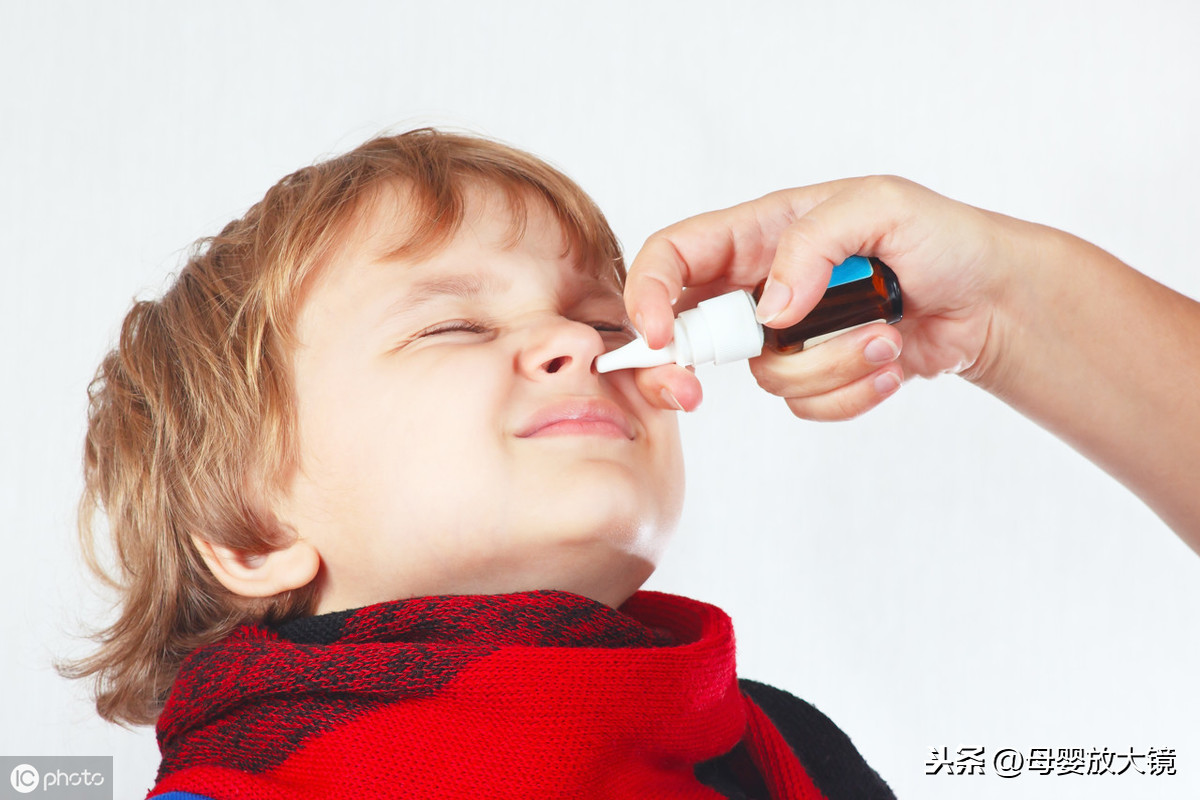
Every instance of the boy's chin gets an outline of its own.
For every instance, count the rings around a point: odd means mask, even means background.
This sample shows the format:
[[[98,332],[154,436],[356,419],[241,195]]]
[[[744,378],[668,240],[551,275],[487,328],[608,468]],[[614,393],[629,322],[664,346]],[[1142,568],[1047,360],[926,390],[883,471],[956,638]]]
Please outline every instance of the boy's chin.
[[[559,466],[532,477],[519,488],[523,494],[536,496],[535,506],[539,511],[557,517],[565,526],[582,530],[640,528],[649,525],[659,526],[678,518],[682,504],[682,475],[664,475],[665,470],[647,470],[644,465],[632,465],[618,461],[596,459],[580,463]]]
[[[602,492],[590,493],[580,491],[547,499],[535,515],[536,528],[541,532],[540,538],[547,543],[556,542],[566,546],[601,547],[624,552],[657,553],[659,540],[667,538],[677,522],[678,514],[652,501],[657,500],[638,493]]]

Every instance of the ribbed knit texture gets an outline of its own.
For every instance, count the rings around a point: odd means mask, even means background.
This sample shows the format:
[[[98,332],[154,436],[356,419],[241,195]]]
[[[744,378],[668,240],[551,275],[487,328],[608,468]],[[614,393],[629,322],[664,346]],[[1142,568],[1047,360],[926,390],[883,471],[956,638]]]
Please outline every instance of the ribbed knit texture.
[[[163,760],[152,796],[186,790],[221,800],[236,798],[690,798],[711,800],[722,796],[696,779],[695,765],[743,748],[773,798],[822,798],[787,742],[763,712],[741,694],[736,683],[732,626],[725,614],[712,606],[660,593],[639,592],[618,611],[567,592],[532,592],[505,596],[420,598],[299,620],[276,629],[248,624],[219,644],[199,649],[185,660],[157,728]]]

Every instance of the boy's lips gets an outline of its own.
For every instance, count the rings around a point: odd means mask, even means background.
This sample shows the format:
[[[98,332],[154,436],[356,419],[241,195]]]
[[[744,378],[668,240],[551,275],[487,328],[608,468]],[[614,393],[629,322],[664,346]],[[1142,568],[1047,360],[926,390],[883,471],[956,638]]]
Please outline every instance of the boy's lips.
[[[634,439],[633,428],[627,417],[615,403],[604,398],[592,397],[562,400],[545,406],[532,415],[516,434],[518,438],[552,435],[594,435]]]

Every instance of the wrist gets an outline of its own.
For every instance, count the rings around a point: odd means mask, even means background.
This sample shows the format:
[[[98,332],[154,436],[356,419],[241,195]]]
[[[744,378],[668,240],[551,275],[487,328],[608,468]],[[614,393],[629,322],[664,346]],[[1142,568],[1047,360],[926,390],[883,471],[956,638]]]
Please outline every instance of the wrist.
[[[1070,259],[1069,248],[1072,237],[1056,229],[986,211],[990,219],[992,246],[980,288],[978,313],[982,319],[983,339],[974,363],[960,373],[964,378],[990,393],[1007,400],[1021,386],[1038,340],[1046,333],[1037,329],[1053,316],[1054,298],[1062,295],[1064,289],[1057,285],[1062,275],[1062,265]]]

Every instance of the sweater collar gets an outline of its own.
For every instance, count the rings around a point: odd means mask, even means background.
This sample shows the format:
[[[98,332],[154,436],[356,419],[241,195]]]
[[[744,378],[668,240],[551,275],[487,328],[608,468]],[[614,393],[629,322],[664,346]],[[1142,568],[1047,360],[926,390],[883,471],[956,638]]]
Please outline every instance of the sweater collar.
[[[483,646],[647,647],[675,644],[675,638],[667,629],[650,627],[623,612],[577,594],[553,589],[500,595],[423,597],[384,602],[364,607],[296,618],[275,626],[265,626],[263,631],[289,643],[304,645],[362,644],[401,642],[410,644],[443,645],[470,643]]]

